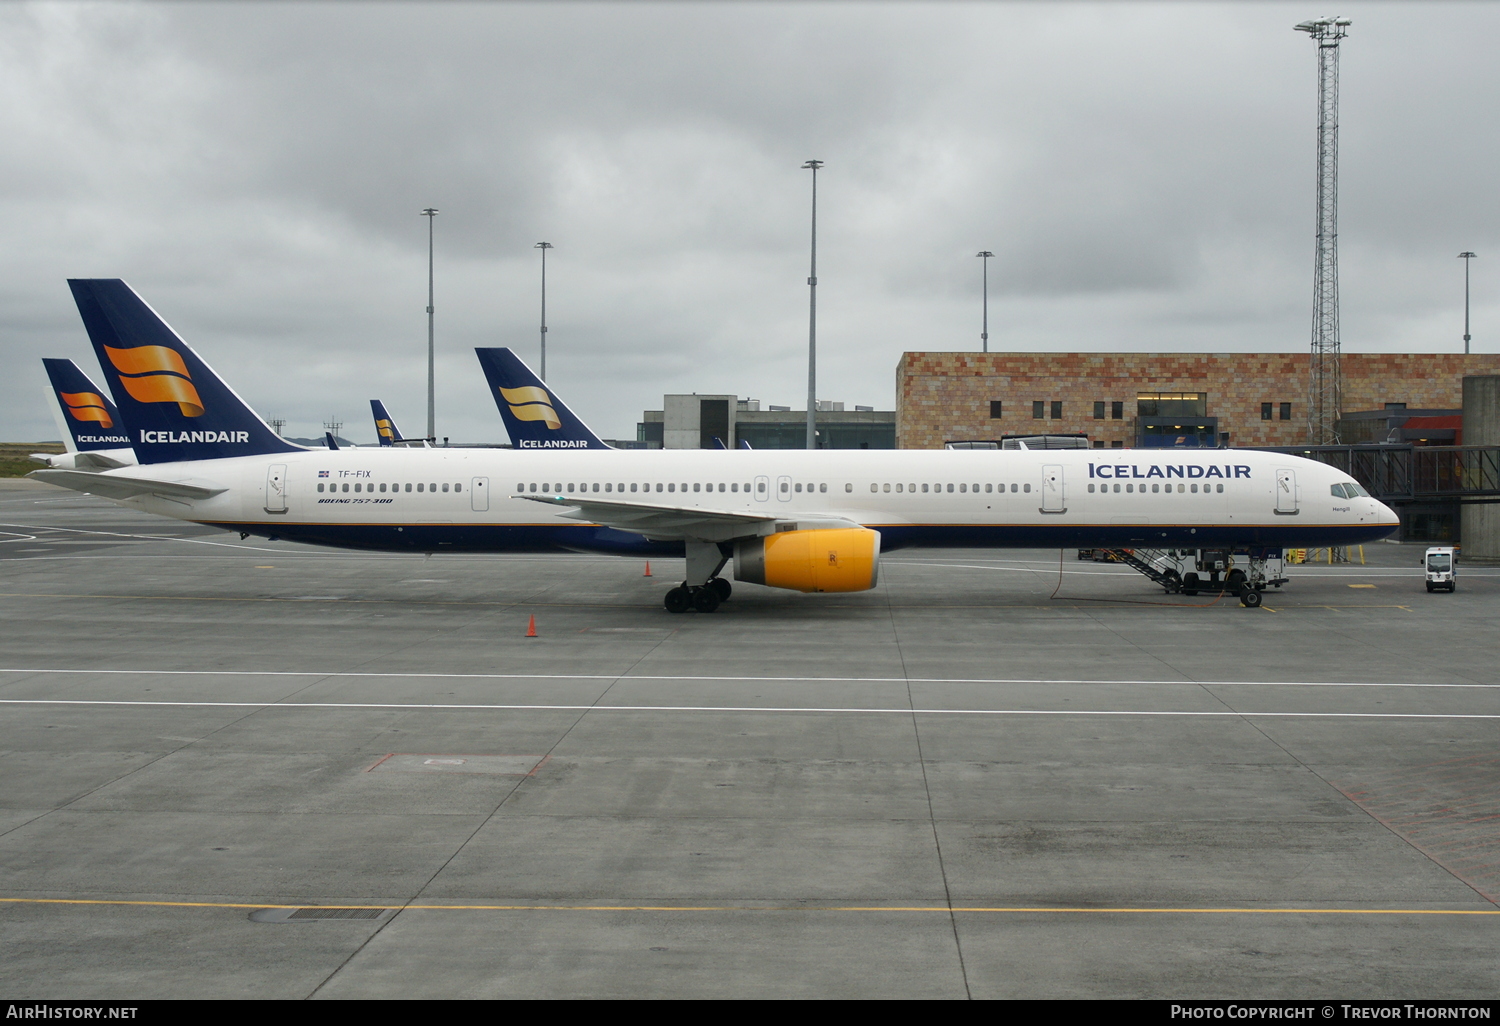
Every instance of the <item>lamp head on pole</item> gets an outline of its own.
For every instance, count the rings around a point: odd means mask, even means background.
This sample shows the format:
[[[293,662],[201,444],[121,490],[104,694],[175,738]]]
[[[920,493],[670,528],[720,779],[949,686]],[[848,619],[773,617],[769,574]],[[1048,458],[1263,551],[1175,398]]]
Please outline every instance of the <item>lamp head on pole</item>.
[[[989,251],[982,251],[978,253],[977,252],[976,257],[983,258],[989,258],[993,257],[993,253]]]
[[[1457,258],[1466,259],[1474,258],[1478,255],[1470,251],[1466,251],[1459,254]]]
[[[422,216],[433,217],[440,212],[435,208],[426,208],[421,211]]]
[[[545,249],[555,248],[551,243],[543,241],[535,244],[533,248],[546,250]]]
[[[815,172],[824,165],[824,162],[819,160],[809,160],[802,165],[802,169],[810,169]]]

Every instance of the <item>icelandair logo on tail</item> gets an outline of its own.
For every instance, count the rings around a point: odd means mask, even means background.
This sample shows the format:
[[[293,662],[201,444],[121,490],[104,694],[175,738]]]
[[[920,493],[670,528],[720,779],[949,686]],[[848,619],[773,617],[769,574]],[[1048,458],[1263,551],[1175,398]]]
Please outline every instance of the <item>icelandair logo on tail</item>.
[[[394,433],[389,420],[383,419],[377,419],[376,424],[379,436],[386,439],[394,440]]]
[[[514,388],[498,388],[499,392],[506,402],[512,415],[522,421],[542,421],[550,431],[561,430],[562,424],[552,404],[553,400],[543,388],[535,386],[522,386]],[[578,439],[539,440],[518,439],[517,448],[588,448],[588,441]]]
[[[67,393],[59,392],[58,394],[69,413],[75,420],[87,422],[98,422],[101,428],[107,429],[113,427],[113,421],[108,412],[103,397],[93,393]]]
[[[199,417],[206,411],[192,382],[190,375],[180,355],[168,347],[149,345],[128,349],[103,348],[119,374],[119,379],[128,394],[138,402],[149,403],[175,402],[184,417]],[[202,434],[224,435],[228,432],[198,432]],[[167,432],[146,432],[142,434],[171,434]]]

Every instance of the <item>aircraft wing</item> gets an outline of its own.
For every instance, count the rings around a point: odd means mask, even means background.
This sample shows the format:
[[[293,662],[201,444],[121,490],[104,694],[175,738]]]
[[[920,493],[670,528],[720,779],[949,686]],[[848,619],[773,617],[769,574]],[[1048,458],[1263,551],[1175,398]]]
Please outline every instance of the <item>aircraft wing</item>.
[[[774,533],[780,525],[791,523],[800,529],[836,527],[858,527],[853,521],[822,515],[810,518],[791,513],[775,514],[616,500],[603,500],[585,496],[513,495],[512,497],[570,509],[561,516],[665,540],[690,538],[708,541],[722,541]]]
[[[153,480],[92,471],[66,470],[37,470],[27,476],[47,483],[108,498],[121,499],[150,494],[173,498],[206,499],[228,490],[226,486],[195,478],[186,478],[174,481]]]

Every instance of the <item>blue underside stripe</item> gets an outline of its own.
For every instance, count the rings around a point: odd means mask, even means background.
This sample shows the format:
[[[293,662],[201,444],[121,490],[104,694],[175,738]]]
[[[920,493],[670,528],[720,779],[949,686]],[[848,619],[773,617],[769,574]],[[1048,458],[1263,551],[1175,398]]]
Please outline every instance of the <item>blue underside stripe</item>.
[[[1338,546],[1368,543],[1389,536],[1396,528],[1385,526],[1295,525],[1186,527],[1171,525],[913,525],[878,527],[883,552],[907,547],[996,548],[1274,548]],[[681,542],[654,542],[631,533],[590,525],[355,525],[288,523],[211,523],[207,525],[274,539],[343,548],[383,551],[491,553],[565,551],[666,557],[684,554]]]

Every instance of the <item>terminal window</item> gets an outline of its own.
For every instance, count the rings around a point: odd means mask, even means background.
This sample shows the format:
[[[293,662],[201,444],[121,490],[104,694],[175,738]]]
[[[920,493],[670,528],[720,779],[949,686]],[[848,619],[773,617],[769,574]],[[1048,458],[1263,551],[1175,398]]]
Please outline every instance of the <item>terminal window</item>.
[[[999,400],[991,400],[989,403],[989,415],[990,419],[1000,419],[1002,416],[1002,409],[1003,403]]]
[[[1105,419],[1105,401],[1096,401],[1094,405],[1093,419],[1100,420]]]
[[[1273,404],[1269,402],[1263,402],[1261,405],[1261,419],[1266,421],[1273,420]]]
[[[1279,419],[1283,421],[1288,421],[1292,420],[1291,413],[1292,404],[1288,402],[1280,403],[1279,412]]]
[[[1207,393],[1167,391],[1145,392],[1137,393],[1138,416],[1151,417],[1207,417]]]
[[[1045,416],[1045,401],[1033,401],[1032,406],[1032,415],[1033,419],[1043,419]]]
[[[1122,401],[1111,402],[1111,419],[1118,420],[1122,420],[1124,404]]]
[[[1062,409],[1063,405],[1062,401],[1052,401],[1050,414],[1052,418],[1057,419],[1062,417]]]

